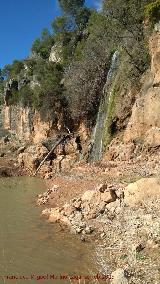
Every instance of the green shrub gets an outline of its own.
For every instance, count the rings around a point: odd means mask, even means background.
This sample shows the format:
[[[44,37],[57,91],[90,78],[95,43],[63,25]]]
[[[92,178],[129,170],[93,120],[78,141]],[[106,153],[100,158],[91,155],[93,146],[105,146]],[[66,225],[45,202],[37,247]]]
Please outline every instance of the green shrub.
[[[34,96],[33,92],[28,85],[24,86],[19,90],[19,102],[25,107],[33,106],[32,105],[34,100]]]
[[[18,75],[22,72],[23,69],[24,71],[24,62],[22,62],[24,61],[14,60],[12,64],[9,64],[5,65],[1,72],[3,77],[6,79],[8,78],[12,78],[17,76]]]
[[[158,0],[154,2],[147,5],[146,4],[145,11],[145,16],[148,17],[152,24],[154,24],[160,20],[160,0]]]
[[[8,99],[8,105],[17,105],[19,103],[20,99],[20,95],[19,91],[13,90],[12,93],[12,97],[11,95]]]
[[[53,34],[52,36],[47,29],[44,29],[41,34],[41,37],[35,40],[33,43],[31,50],[34,53],[38,55],[42,58],[44,59],[48,59],[50,54],[51,49],[55,42]]]

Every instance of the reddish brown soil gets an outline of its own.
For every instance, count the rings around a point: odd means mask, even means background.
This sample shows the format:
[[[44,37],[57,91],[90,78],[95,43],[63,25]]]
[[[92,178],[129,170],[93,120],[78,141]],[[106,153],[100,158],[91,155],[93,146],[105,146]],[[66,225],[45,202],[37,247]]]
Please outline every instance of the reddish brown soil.
[[[83,180],[78,178],[72,177],[70,177],[66,175],[67,176],[62,176],[56,177],[48,181],[47,180],[47,184],[48,188],[52,188],[55,184],[56,185],[58,186],[57,191],[53,193],[50,195],[50,199],[48,205],[54,207],[58,206],[62,206],[68,201],[80,195],[86,191],[87,190],[92,190],[98,183],[95,178],[91,180],[83,179]]]

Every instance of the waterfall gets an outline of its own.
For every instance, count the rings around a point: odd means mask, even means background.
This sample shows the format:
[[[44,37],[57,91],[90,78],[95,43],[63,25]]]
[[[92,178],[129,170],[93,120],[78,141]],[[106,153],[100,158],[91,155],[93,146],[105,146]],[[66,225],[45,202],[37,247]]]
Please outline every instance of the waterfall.
[[[97,161],[101,159],[102,158],[103,150],[103,137],[105,122],[107,118],[107,111],[109,102],[111,98],[112,92],[112,85],[115,77],[119,62],[119,52],[117,51],[113,54],[110,68],[108,72],[106,82],[104,86],[103,91],[102,97],[100,103],[99,110],[97,115],[96,124],[93,131],[92,138],[92,147],[90,151],[89,157],[89,161]]]
[[[2,106],[0,104],[0,130],[2,127]]]

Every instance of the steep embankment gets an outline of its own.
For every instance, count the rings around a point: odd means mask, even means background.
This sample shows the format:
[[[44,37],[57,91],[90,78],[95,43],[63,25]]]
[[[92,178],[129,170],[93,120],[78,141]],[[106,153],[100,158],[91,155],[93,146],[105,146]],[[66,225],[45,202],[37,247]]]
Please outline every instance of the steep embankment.
[[[74,133],[64,144],[59,146],[55,152],[55,156],[51,157],[50,161],[46,161],[40,172],[41,176],[48,178],[59,172],[70,170],[75,163],[88,160],[93,160],[102,155],[104,150],[104,160],[109,161],[113,161],[119,163],[117,171],[121,173],[121,169],[127,167],[131,167],[128,163],[126,167],[123,162],[132,160],[132,168],[139,167],[135,165],[137,157],[139,157],[140,163],[144,164],[146,154],[143,154],[150,149],[153,153],[154,148],[159,146],[160,125],[159,124],[159,94],[160,90],[159,81],[160,76],[159,71],[159,42],[160,34],[158,28],[153,34],[149,41],[151,60],[151,64],[150,68],[141,79],[141,89],[138,93],[132,84],[130,88],[124,89],[120,84],[120,76],[122,71],[123,59],[118,68],[114,70],[113,61],[103,90],[103,94],[96,125],[92,135],[90,128],[89,130],[83,121],[77,125],[75,122],[67,121],[60,105],[57,105],[57,110],[45,110],[45,117],[43,112],[35,110],[33,108],[18,106],[4,106],[2,111],[3,123],[4,128],[16,137],[13,143],[17,144],[16,147],[21,149],[17,152],[19,164],[23,170],[32,174],[48,152],[59,136],[69,132],[70,131]],[[153,171],[157,166],[152,154],[147,157],[151,160],[146,171]],[[111,139],[111,144],[107,145]],[[95,155],[94,151],[98,151]],[[146,165],[141,165],[142,168]]]
[[[136,101],[132,110],[132,115],[130,119],[129,123],[125,132],[124,139],[125,142],[129,142],[134,140],[138,140],[146,146],[151,147],[156,147],[160,145],[160,111],[159,113],[160,105],[160,67],[159,69],[160,63],[160,32],[157,31],[150,39],[149,45],[150,43],[151,63],[151,67],[146,76],[143,80],[144,80],[143,84],[142,89]]]
[[[5,106],[2,111],[3,123],[4,128],[11,136],[8,140],[8,136],[1,142],[2,144],[1,150],[5,155],[8,148],[12,148],[10,152],[14,151],[17,156],[18,163],[23,173],[27,173],[33,175],[36,169],[45,156],[49,152],[56,141],[61,137],[74,129],[74,134],[67,140],[65,144],[61,144],[56,150],[54,154],[45,163],[40,172],[41,177],[53,176],[56,172],[60,172],[64,170],[69,170],[74,163],[80,160],[82,155],[87,155],[87,149],[88,145],[89,133],[83,122],[77,125],[66,125],[63,115],[59,110],[55,111],[49,110],[45,112],[45,117],[43,117],[42,113],[37,111],[32,108],[17,106]]]

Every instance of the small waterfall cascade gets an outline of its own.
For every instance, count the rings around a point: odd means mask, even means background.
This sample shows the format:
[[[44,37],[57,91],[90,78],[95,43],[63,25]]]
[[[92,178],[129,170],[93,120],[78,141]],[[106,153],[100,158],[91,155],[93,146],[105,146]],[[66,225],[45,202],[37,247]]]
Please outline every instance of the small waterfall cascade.
[[[3,136],[3,128],[2,115],[2,106],[0,106],[0,140]]]
[[[93,131],[91,147],[89,157],[89,161],[97,161],[101,159],[102,158],[103,150],[103,137],[105,124],[107,117],[107,115],[108,105],[111,98],[112,92],[112,87],[115,77],[116,73],[119,63],[119,51],[115,51],[115,52],[112,57],[111,66],[108,72],[106,82],[104,86],[103,91],[102,97],[100,103],[99,110],[97,116],[96,124]]]
[[[0,130],[2,127],[2,107],[0,105]]]

